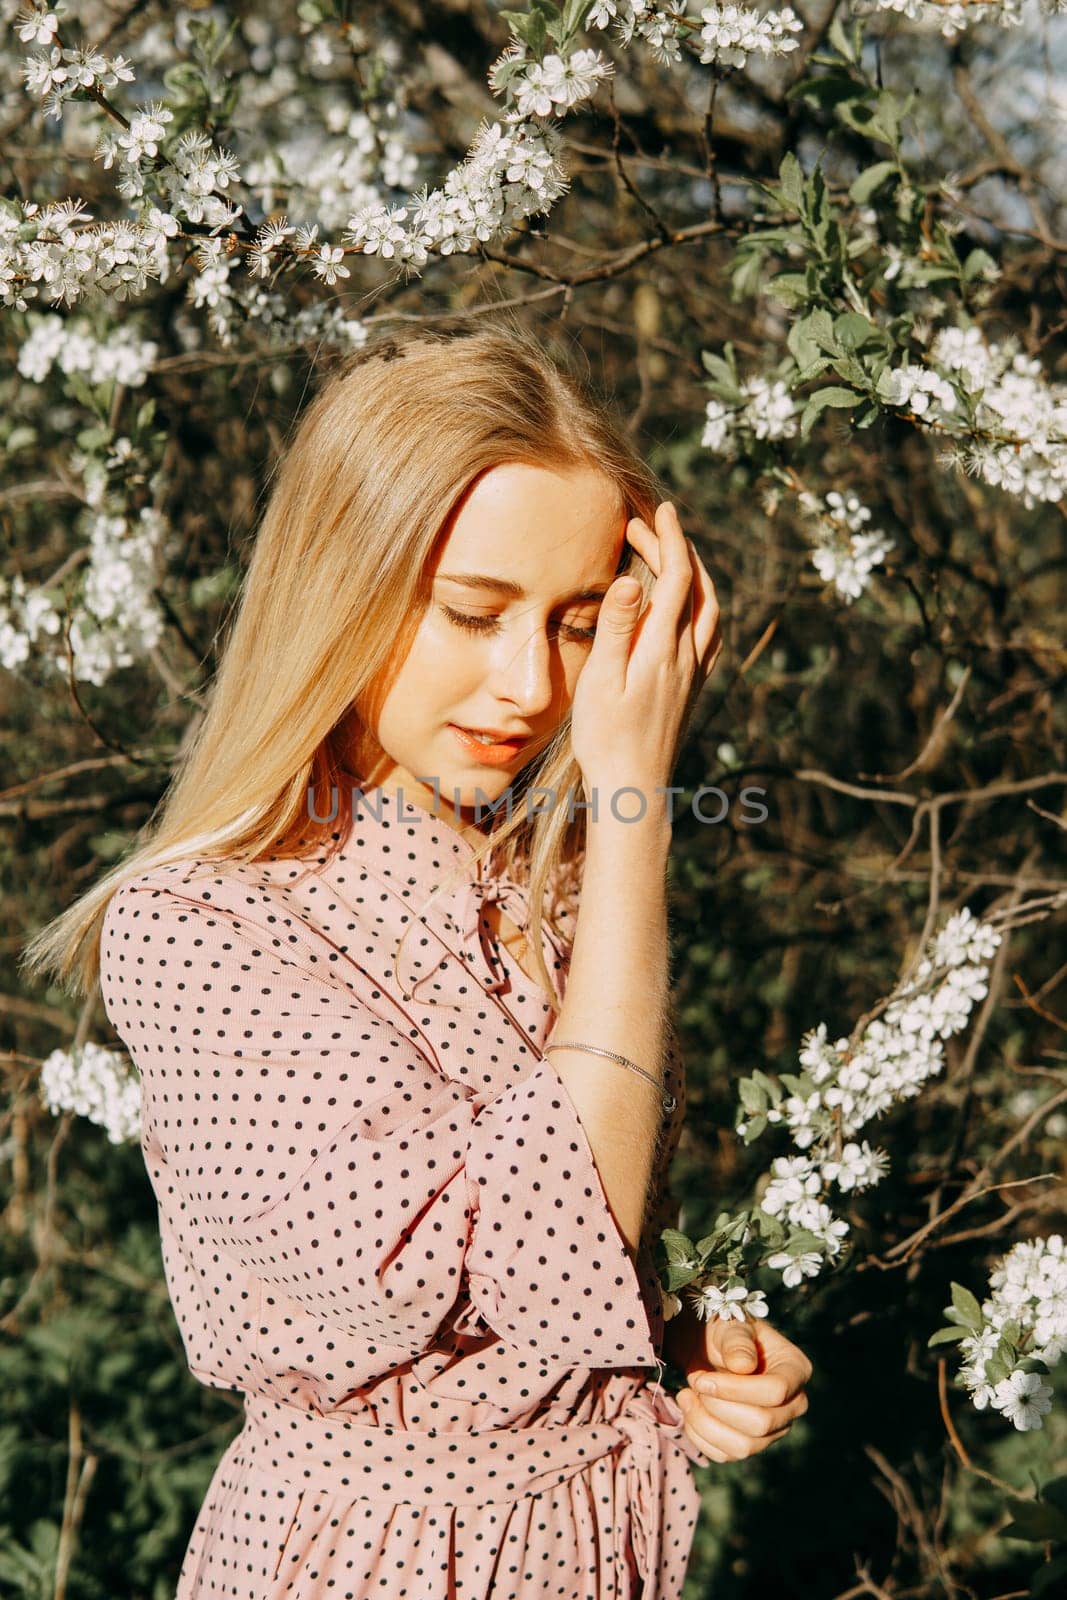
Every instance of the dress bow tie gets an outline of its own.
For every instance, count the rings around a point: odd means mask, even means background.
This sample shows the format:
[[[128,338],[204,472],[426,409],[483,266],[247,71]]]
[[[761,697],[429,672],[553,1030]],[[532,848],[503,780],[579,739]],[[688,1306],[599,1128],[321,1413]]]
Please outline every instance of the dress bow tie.
[[[496,902],[504,914],[525,933],[529,918],[529,899],[527,890],[507,874],[501,874],[494,878],[471,880],[461,886],[454,916],[465,950],[481,957],[476,975],[486,992],[497,992],[508,982],[507,977],[496,957],[493,938],[483,914],[487,903]]]
[[[508,983],[508,975],[496,956],[495,943],[482,912],[488,902],[494,901],[520,930],[526,933],[530,916],[528,889],[503,872],[491,878],[465,880],[426,912],[404,938],[398,972],[403,989],[408,998],[422,998],[420,993],[450,956],[457,958],[484,993],[498,993]],[[420,925],[432,938],[430,943],[422,943],[419,936]],[[457,1009],[467,1009],[461,1003],[440,1001],[434,996],[435,1003],[454,1003]]]

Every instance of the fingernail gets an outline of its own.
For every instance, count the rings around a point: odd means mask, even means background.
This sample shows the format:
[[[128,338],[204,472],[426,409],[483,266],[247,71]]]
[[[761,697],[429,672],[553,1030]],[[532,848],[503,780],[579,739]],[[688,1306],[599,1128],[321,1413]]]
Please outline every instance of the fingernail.
[[[704,1394],[713,1395],[717,1394],[717,1387],[713,1380],[706,1378],[697,1378],[692,1386],[699,1392]]]

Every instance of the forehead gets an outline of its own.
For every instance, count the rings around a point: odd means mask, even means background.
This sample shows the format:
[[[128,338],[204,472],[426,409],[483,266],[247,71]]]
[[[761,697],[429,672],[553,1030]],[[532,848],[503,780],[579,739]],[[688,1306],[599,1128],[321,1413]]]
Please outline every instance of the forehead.
[[[556,469],[511,461],[488,470],[477,479],[464,498],[433,564],[434,575],[460,573],[505,576],[531,593],[565,584],[574,587],[612,577],[622,551],[627,517],[622,494],[610,478],[593,468]]]

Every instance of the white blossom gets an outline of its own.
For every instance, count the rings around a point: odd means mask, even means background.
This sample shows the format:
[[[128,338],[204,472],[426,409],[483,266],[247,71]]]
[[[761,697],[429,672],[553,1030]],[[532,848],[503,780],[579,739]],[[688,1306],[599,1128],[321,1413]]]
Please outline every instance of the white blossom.
[[[818,1276],[824,1264],[824,1258],[814,1251],[803,1251],[794,1255],[784,1251],[772,1253],[767,1259],[768,1267],[781,1271],[783,1285],[788,1288],[796,1287],[806,1278]]]
[[[957,1373],[977,1409],[998,1409],[1020,1431],[1038,1430],[1051,1407],[1052,1389],[1037,1372],[1024,1372],[1020,1362],[1030,1358],[1050,1369],[1061,1360],[1067,1347],[1067,1261],[1062,1234],[1018,1242],[998,1262],[989,1274],[990,1294],[980,1305],[982,1324],[958,1341],[964,1361]],[[1001,1342],[1008,1324],[1013,1324],[1016,1363],[1007,1375],[998,1378],[988,1365],[1001,1354]]]
[[[1019,1431],[1042,1428],[1041,1417],[1051,1411],[1053,1391],[1036,1373],[1025,1373],[1017,1370],[995,1386],[990,1403],[992,1407],[1001,1411]]]
[[[882,394],[890,404],[909,408],[915,415],[922,416],[930,412],[932,404],[945,413],[954,413],[957,407],[957,397],[950,383],[925,367],[910,362],[885,375]]]
[[[317,276],[331,286],[340,277],[350,277],[350,270],[343,265],[344,251],[342,247],[323,244],[318,253],[312,260],[312,267]]]
[[[803,23],[790,7],[761,16],[754,8],[732,5],[704,7],[699,14],[703,23],[699,36],[702,47],[699,59],[702,63],[743,67],[751,54],[774,56],[786,54],[798,48],[798,41],[789,35],[803,30]]]
[[[930,349],[930,361],[953,375],[974,411],[974,429],[991,437],[965,442],[960,455],[960,464],[981,476],[988,484],[1020,497],[1028,508],[1042,501],[1060,501],[1067,489],[1067,384],[1047,382],[1038,361],[1024,355],[1013,338],[991,343],[973,326],[968,328],[946,327],[939,332]]]
[[[885,1174],[888,1167],[888,1159],[882,1150],[873,1150],[865,1140],[861,1142],[849,1141],[844,1145],[839,1158],[823,1160],[821,1164],[821,1177],[826,1182],[836,1182],[841,1191],[862,1190],[878,1183]]]
[[[960,3],[941,4],[936,0],[875,0],[874,8],[898,13],[910,20],[924,25],[950,40],[966,29],[989,21],[1003,27],[1016,27],[1022,23],[1022,0],[990,0],[986,3],[972,3],[968,0],[960,0]]]
[[[41,207],[33,202],[21,206],[15,202],[0,203],[0,294],[5,302],[23,311],[35,297],[70,304],[91,289],[123,299],[142,292],[150,278],[161,276],[158,230],[136,222],[94,223],[82,200],[66,200]]]
[[[154,104],[133,114],[130,120],[129,128],[118,133],[115,137],[116,142],[125,153],[125,160],[133,164],[146,157],[155,158],[159,152],[159,145],[166,134],[167,125],[173,120],[173,112],[161,104]]]
[[[819,1172],[814,1162],[805,1157],[777,1157],[771,1164],[772,1180],[760,1200],[761,1209],[769,1215],[778,1216],[784,1213],[807,1197],[819,1195],[822,1185]]]
[[[612,65],[595,50],[579,49],[566,58],[553,54],[547,55],[541,63],[529,63],[522,73],[512,78],[508,86],[514,98],[516,109],[521,117],[551,115],[557,106],[568,109],[594,93],[599,83],[613,71]]]
[[[157,342],[141,339],[132,325],[123,324],[107,329],[98,339],[86,318],[68,318],[56,313],[30,313],[29,331],[18,356],[18,370],[22,376],[36,383],[43,383],[54,366],[64,373],[82,373],[92,385],[116,380],[127,387],[139,387],[144,384],[158,353]]]
[[[24,43],[51,46],[57,34],[58,22],[56,10],[50,9],[43,5],[35,4],[20,10],[16,21],[20,40]]]
[[[117,1144],[138,1139],[140,1131],[141,1091],[139,1076],[126,1056],[87,1041],[77,1052],[55,1049],[42,1064],[40,1082],[41,1098],[53,1114],[69,1111],[82,1116],[104,1128],[111,1143]]]
[[[743,1321],[748,1317],[767,1317],[769,1311],[762,1291],[751,1291],[743,1284],[737,1284],[725,1289],[713,1283],[699,1286],[689,1285],[685,1291],[696,1314],[701,1320],[708,1321],[714,1319]]]
[[[849,604],[866,590],[874,568],[881,564],[896,544],[879,529],[867,529],[872,513],[854,493],[843,494],[835,489],[822,498],[803,490],[798,497],[799,506],[812,521],[812,562],[823,581],[833,583],[839,595]]]
[[[350,218],[346,236],[354,244],[362,246],[363,251],[368,254],[378,253],[385,257],[393,257],[406,238],[405,230],[401,225],[408,216],[407,207],[401,206],[390,208],[378,200],[361,208]]]
[[[744,444],[753,440],[774,440],[796,436],[799,426],[797,408],[784,380],[773,380],[760,376],[752,376],[740,385],[741,403],[728,407],[721,399],[713,398],[706,403],[704,427],[701,442],[705,447],[728,456],[736,455]]]
[[[9,581],[0,575],[0,665],[12,672],[26,665],[31,656],[33,646],[43,634],[55,635],[61,630],[62,620],[53,598],[43,587],[28,588],[20,574],[15,574]]]

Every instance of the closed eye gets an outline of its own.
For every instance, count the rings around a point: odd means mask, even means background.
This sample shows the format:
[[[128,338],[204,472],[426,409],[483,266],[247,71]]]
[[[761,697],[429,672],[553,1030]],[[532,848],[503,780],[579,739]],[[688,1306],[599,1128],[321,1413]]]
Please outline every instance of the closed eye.
[[[465,613],[456,610],[446,604],[442,604],[441,608],[446,617],[456,626],[471,632],[488,633],[499,631],[499,618]],[[596,627],[580,628],[558,622],[555,627],[570,640],[577,642],[592,642],[596,634]]]

